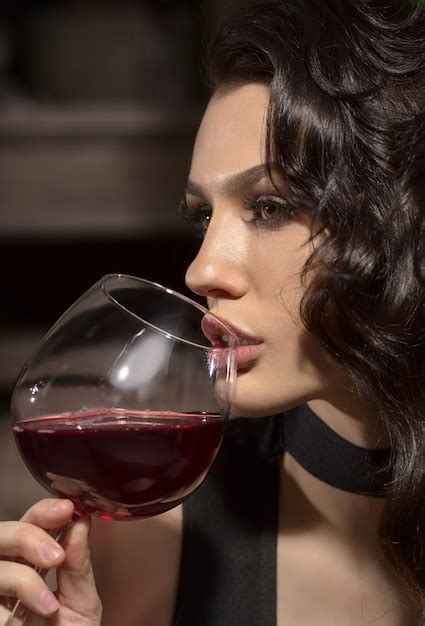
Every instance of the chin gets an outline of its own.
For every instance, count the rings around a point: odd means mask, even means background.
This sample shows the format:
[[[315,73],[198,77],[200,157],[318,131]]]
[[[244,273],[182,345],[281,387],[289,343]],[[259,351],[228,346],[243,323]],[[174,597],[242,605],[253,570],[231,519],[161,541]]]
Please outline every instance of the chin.
[[[249,417],[264,417],[284,412],[301,405],[322,395],[324,383],[315,371],[308,371],[283,365],[279,367],[267,364],[262,366],[256,366],[244,372],[238,372],[234,393],[231,405],[231,412],[232,416]],[[280,374],[285,371],[285,375]]]
[[[241,405],[235,404],[232,408],[231,414],[232,418],[239,417],[250,417],[255,418],[266,417],[274,414],[280,411],[275,411],[258,407],[249,407]]]
[[[283,412],[291,409],[304,403],[311,398],[308,394],[304,395],[294,392],[284,395],[281,393],[278,398],[275,393],[268,394],[264,388],[256,393],[253,389],[245,393],[240,386],[236,390],[232,405],[232,416],[245,417],[265,417]]]

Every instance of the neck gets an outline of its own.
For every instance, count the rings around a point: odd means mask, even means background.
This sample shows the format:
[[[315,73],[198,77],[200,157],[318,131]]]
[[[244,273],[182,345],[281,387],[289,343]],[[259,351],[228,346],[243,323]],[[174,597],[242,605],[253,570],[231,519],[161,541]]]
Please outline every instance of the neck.
[[[282,518],[292,531],[301,533],[315,529],[349,545],[355,544],[357,549],[372,550],[375,554],[378,547],[378,531],[385,505],[385,498],[348,492],[330,485],[315,477],[300,465],[289,450],[284,456],[283,466],[282,487],[283,492],[282,506],[286,509]],[[385,441],[375,413],[365,418],[359,409],[349,412],[346,404],[343,408],[322,400],[307,402],[311,410],[336,433],[351,443],[364,448],[372,448],[382,447]],[[339,463],[344,463],[344,459],[338,459]]]
[[[361,447],[368,448],[383,448],[388,447],[389,441],[387,436],[384,431],[382,422],[379,416],[379,409],[375,406],[369,406],[353,395],[344,394],[344,398],[333,398],[332,400],[318,399],[311,400],[307,402],[312,411],[322,419],[329,427],[346,440]]]
[[[358,544],[369,550],[378,547],[378,531],[381,518],[385,508],[385,498],[366,496],[340,490],[321,481],[310,474],[288,453],[284,457],[282,468],[282,484],[284,514],[282,518],[287,529],[300,534],[309,533],[313,530],[332,536],[339,541],[347,542],[351,545]]]

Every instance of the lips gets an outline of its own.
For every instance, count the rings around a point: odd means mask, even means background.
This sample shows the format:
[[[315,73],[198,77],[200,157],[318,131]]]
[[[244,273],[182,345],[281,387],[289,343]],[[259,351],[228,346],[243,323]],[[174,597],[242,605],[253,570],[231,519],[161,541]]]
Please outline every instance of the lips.
[[[236,358],[238,371],[244,370],[255,361],[264,348],[264,344],[262,340],[250,334],[246,331],[225,320],[222,321],[232,334],[227,333],[226,330],[213,316],[206,314],[202,321],[202,331],[209,340],[215,350],[224,350],[235,345],[235,340],[237,341],[236,350]]]

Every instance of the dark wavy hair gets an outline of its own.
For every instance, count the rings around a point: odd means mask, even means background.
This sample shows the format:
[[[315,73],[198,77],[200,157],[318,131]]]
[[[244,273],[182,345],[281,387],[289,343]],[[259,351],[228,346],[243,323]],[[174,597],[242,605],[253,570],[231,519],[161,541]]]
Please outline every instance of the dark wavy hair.
[[[290,201],[312,217],[315,249],[303,271],[308,284],[300,312],[305,326],[346,370],[362,398],[377,405],[393,450],[386,492],[387,504],[380,530],[381,546],[402,580],[406,582],[421,610],[425,589],[425,257],[425,7],[398,0],[276,0],[253,5],[228,22],[215,37],[208,54],[208,79],[212,90],[223,89],[254,81],[270,84],[271,94],[268,115],[267,163],[275,163],[290,189]]]

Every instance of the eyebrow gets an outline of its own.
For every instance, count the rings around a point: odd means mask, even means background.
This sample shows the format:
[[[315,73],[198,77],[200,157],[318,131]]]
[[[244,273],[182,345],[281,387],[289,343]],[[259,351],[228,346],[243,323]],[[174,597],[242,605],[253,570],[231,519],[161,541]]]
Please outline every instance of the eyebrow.
[[[236,194],[259,182],[264,178],[269,176],[269,170],[273,168],[273,164],[261,164],[238,173],[226,179],[225,183],[223,185],[232,193]],[[202,186],[188,179],[185,189],[187,194],[203,197],[207,195]]]

